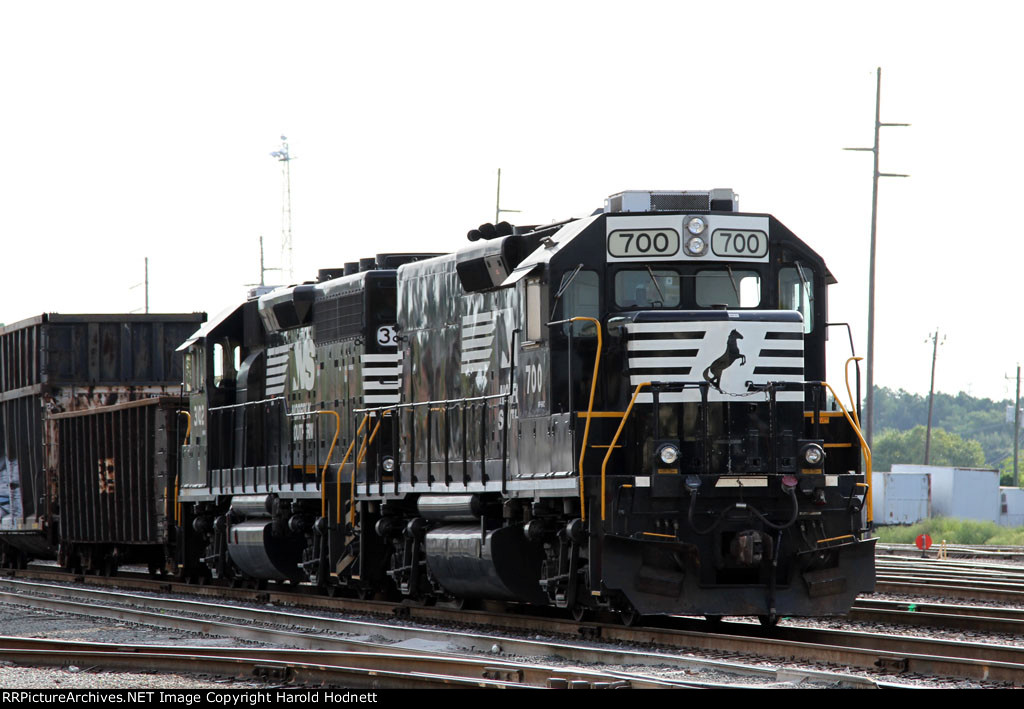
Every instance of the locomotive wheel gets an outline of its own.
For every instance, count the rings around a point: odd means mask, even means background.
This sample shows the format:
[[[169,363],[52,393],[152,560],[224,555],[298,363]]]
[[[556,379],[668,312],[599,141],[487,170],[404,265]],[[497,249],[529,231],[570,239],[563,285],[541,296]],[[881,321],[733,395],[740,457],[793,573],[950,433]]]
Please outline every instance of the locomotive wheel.
[[[761,625],[765,627],[775,627],[778,623],[780,619],[778,615],[773,613],[768,615],[759,615],[758,619]]]
[[[589,618],[590,614],[590,609],[583,605],[576,602],[571,609],[571,614],[574,621],[579,622],[583,622]]]
[[[716,615],[706,614],[704,617],[707,622],[713,626],[717,626],[721,624],[723,620],[724,616],[720,615]]]
[[[633,627],[639,625],[642,618],[642,615],[627,601],[625,606],[618,611],[619,618],[623,625],[627,627]]]

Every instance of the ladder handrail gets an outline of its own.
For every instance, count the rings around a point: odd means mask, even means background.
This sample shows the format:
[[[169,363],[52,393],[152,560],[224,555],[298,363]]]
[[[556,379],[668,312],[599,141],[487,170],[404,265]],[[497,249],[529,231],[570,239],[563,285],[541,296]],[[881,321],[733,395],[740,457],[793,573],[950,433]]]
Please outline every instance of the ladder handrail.
[[[586,521],[583,463],[588,441],[595,395],[598,379],[599,368],[603,349],[603,340],[601,323],[598,319],[584,316],[575,316],[564,320],[548,322],[548,326],[552,326],[581,321],[591,322],[595,325],[597,336],[597,348],[595,356],[594,367],[588,405],[587,416],[581,448],[578,462],[579,492],[581,515],[581,521]],[[570,332],[570,350],[572,340]],[[572,381],[568,385],[572,387]]]
[[[606,466],[613,452],[618,439],[622,432],[628,419],[637,398],[643,388],[651,386],[651,382],[642,382],[637,385],[632,396],[629,404],[617,430],[609,446],[608,450],[602,463],[601,472],[601,515],[602,523],[606,518]]]

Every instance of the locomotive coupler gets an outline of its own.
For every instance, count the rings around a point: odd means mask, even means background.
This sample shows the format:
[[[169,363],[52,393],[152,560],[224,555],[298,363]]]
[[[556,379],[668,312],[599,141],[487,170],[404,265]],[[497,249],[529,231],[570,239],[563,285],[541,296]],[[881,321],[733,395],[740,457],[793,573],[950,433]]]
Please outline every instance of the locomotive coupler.
[[[764,549],[762,533],[756,530],[744,530],[734,536],[730,544],[730,555],[737,564],[745,566],[759,566],[762,560]]]

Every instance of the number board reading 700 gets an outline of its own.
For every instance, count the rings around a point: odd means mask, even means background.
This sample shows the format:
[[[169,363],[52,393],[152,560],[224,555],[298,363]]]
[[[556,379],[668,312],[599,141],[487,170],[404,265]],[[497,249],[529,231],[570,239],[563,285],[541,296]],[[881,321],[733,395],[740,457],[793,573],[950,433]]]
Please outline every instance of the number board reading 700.
[[[767,261],[769,249],[769,219],[763,215],[713,214],[699,215],[705,228],[696,234],[686,228],[692,216],[684,215],[644,215],[628,216],[608,215],[606,222],[606,257],[608,262],[631,262],[662,261],[698,262],[740,260],[749,261]],[[698,250],[689,250],[687,244],[692,239],[698,239]]]
[[[609,255],[620,258],[642,257],[655,258],[675,257],[679,251],[679,234],[676,230],[666,228],[654,229],[644,229],[617,230],[609,233],[607,245]]]
[[[764,232],[753,230],[717,229],[712,232],[711,243],[712,251],[719,256],[734,258],[760,258],[767,255],[768,247],[768,238]]]

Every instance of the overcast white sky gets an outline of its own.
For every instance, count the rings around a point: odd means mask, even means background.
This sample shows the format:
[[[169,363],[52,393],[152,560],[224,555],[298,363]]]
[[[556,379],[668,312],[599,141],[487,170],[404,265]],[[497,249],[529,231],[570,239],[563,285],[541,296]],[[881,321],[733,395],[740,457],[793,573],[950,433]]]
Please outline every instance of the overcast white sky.
[[[864,354],[872,156],[841,149],[872,144],[876,67],[882,67],[882,121],[913,123],[912,127],[882,129],[882,171],[912,174],[909,179],[882,179],[878,226],[876,384],[927,393],[931,349],[925,338],[937,325],[947,338],[938,355],[937,389],[1000,398],[1012,396],[1014,366],[1024,358],[1024,330],[1017,317],[1024,235],[1014,215],[1024,189],[1020,35],[1024,14],[1019,3],[865,2],[392,2],[388,3],[94,2],[0,4],[0,226],[4,247],[0,321],[9,323],[44,311],[113,312],[142,308],[143,259],[149,256],[152,311],[219,311],[259,278],[258,237],[266,237],[269,265],[279,262],[282,174],[270,154],[287,134],[292,154],[292,200],[296,279],[381,251],[455,250],[469,228],[493,219],[496,168],[502,167],[503,206],[522,210],[520,223],[539,223],[589,213],[621,189],[736,189],[742,210],[771,212],[823,254],[835,276],[829,319],[850,322]],[[841,363],[849,347],[834,335],[833,359]]]

